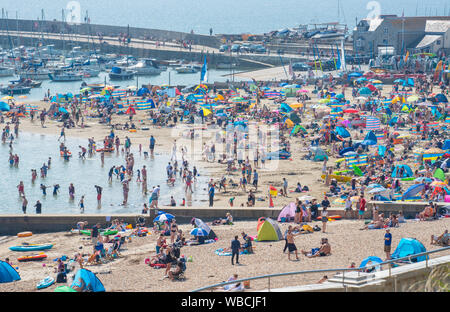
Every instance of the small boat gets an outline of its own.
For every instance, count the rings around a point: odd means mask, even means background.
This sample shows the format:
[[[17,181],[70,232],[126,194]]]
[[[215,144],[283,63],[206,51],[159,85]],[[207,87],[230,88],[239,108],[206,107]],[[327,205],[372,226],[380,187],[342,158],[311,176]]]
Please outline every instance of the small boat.
[[[159,67],[155,60],[151,59],[142,59],[142,60],[137,63],[137,64],[127,67],[127,69],[132,71],[136,71],[136,75],[156,75],[160,74],[163,70],[163,69]]]
[[[47,258],[47,255],[45,254],[37,254],[39,255],[34,255],[18,257],[17,260],[20,262],[35,261],[39,261]]]
[[[5,77],[12,76],[16,73],[15,72],[14,68],[4,67],[0,67],[0,77]]]
[[[58,70],[53,73],[49,73],[48,75],[51,80],[57,82],[79,81],[83,79],[83,75],[84,74],[75,72],[62,70],[60,71]]]
[[[23,71],[19,72],[19,77],[22,79],[43,80],[45,80],[49,79],[49,74],[51,73],[49,70],[45,69],[39,69],[37,70],[33,70]]]
[[[81,70],[83,77],[87,78],[94,77],[98,77],[100,70],[88,68],[84,69]]]
[[[100,231],[100,234],[104,236],[110,235],[114,235],[118,233],[118,230],[108,230],[104,231]],[[91,230],[80,230],[79,232],[82,234],[89,236],[91,235]]]
[[[55,281],[56,280],[52,277],[48,276],[47,277],[40,281],[37,285],[37,289],[43,289],[48,287],[52,285]]]
[[[10,250],[15,251],[38,251],[50,249],[54,246],[51,244],[36,244],[34,245],[29,245],[15,246],[9,247]]]
[[[112,67],[111,71],[109,73],[109,78],[112,80],[129,80],[133,79],[135,74],[136,74],[136,71],[125,69],[124,69],[120,67]]]
[[[179,73],[197,73],[198,71],[197,67],[191,64],[187,64],[189,65],[185,65],[175,68],[175,70]]]
[[[13,95],[18,94],[26,94],[30,93],[31,89],[31,87],[19,86],[12,87],[8,86],[9,87],[3,87],[5,88],[1,89],[1,93],[4,94],[10,95],[13,94]]]

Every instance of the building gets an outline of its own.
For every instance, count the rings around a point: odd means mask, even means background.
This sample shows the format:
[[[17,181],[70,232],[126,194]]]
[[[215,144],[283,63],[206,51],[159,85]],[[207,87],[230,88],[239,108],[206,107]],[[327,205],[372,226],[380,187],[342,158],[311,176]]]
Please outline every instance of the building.
[[[375,56],[380,55],[404,55],[407,50],[414,53],[421,52],[427,52],[439,54],[443,52],[450,53],[450,16],[422,17],[399,17],[395,15],[381,15],[377,18],[373,19],[362,19],[357,25],[353,33],[353,47],[356,54]]]

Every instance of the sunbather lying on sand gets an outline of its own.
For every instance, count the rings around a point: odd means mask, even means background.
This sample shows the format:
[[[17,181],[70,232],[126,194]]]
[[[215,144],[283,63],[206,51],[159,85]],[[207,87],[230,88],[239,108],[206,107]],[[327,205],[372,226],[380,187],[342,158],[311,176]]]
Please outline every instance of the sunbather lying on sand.
[[[310,258],[314,257],[318,257],[327,256],[331,254],[331,246],[328,242],[328,239],[326,238],[322,238],[321,242],[321,246],[318,251],[317,250],[314,254],[306,252],[307,251],[301,250],[301,253]]]
[[[448,244],[450,236],[447,229],[445,232],[439,236],[431,235],[431,240],[430,244],[435,245],[433,244],[444,246],[448,246]]]

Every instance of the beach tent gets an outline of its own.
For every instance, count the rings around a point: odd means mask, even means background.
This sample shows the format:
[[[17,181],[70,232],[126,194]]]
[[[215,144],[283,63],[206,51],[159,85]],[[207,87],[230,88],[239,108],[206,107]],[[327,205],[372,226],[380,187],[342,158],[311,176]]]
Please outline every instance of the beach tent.
[[[433,177],[442,181],[445,181],[445,175],[444,171],[440,168],[438,168],[435,172],[433,176]]]
[[[411,177],[413,176],[413,173],[411,169],[408,165],[397,165],[394,169],[393,174],[392,172],[392,177],[402,178]],[[403,175],[401,176],[399,176],[399,172],[400,168],[403,168]]]
[[[68,112],[64,107],[60,107],[58,110],[58,112],[60,112],[64,114],[67,114]]]
[[[361,143],[363,145],[376,145],[377,143],[377,139],[375,133],[373,131],[369,131],[365,138]]]
[[[0,283],[7,283],[19,280],[21,279],[17,271],[8,263],[0,260]]]
[[[85,269],[79,269],[75,275],[73,283],[71,284],[71,288],[75,287],[73,286],[83,287],[83,291],[98,292],[105,292],[105,289],[102,283],[97,277],[94,273],[89,270]]]
[[[319,147],[311,147],[311,151],[312,151],[314,157],[313,158],[314,161],[322,161],[326,159],[328,160],[328,156],[324,150]]]
[[[280,222],[281,222],[282,218],[285,218],[285,222],[288,222],[294,219],[295,212],[296,208],[296,204],[293,202],[291,202],[283,208],[278,216],[277,221]]]
[[[436,102],[448,103],[448,99],[447,98],[444,94],[440,93],[442,94],[437,94],[435,97]]]
[[[149,89],[144,87],[143,87],[139,89],[137,93],[137,96],[142,96],[147,93],[149,93]]]
[[[350,133],[345,128],[337,126],[336,129],[336,133],[342,137],[342,138],[346,138],[350,137]]]
[[[289,113],[290,112],[294,110],[290,107],[290,106],[285,103],[282,103],[281,106],[280,110],[283,112]]]
[[[0,102],[0,111],[10,111],[10,107],[9,104],[8,104],[5,102]]]
[[[426,252],[426,249],[422,243],[417,240],[413,238],[402,238],[399,243],[396,249],[392,255],[392,259],[395,259],[400,258],[419,253]],[[424,255],[423,255],[411,259],[411,262],[419,262],[424,261],[426,260],[428,256]]]
[[[209,239],[215,239],[217,236],[211,228],[204,222],[201,219],[197,218],[193,218],[192,223],[197,227],[202,229],[206,232],[208,236],[206,237]]]
[[[401,198],[403,200],[410,198],[417,194],[423,190],[425,186],[425,184],[421,183],[423,184],[416,184],[409,187],[403,194]]]
[[[280,229],[278,223],[273,220],[270,218],[266,218],[265,221],[259,229],[258,232],[257,237],[258,241],[278,241],[283,239],[283,237]]]
[[[368,257],[362,261],[359,267],[359,268],[363,268],[371,266],[377,264],[382,263],[383,261],[381,258],[373,256],[370,256]],[[377,265],[379,266],[371,267],[373,268],[377,271],[381,270],[381,266]]]

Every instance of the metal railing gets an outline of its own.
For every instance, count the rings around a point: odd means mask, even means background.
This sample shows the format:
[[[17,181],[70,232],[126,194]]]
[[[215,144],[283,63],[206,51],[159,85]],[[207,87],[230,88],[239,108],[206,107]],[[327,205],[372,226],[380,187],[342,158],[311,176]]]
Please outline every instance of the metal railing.
[[[435,250],[414,254],[404,257],[390,260],[370,265],[363,268],[352,268],[330,269],[313,270],[289,272],[272,274],[259,276],[224,282],[219,283],[212,285],[207,286],[193,290],[192,292],[198,292],[210,289],[214,292],[214,288],[221,287],[232,284],[242,283],[246,281],[256,280],[261,279],[267,278],[268,284],[267,291],[271,292],[270,291],[270,279],[275,277],[295,275],[301,275],[313,273],[338,272],[342,272],[342,284],[344,287],[345,279],[345,272],[351,271],[353,272],[357,271],[358,272],[369,270],[376,267],[384,265],[389,264],[389,277],[391,277],[391,270],[392,266],[391,263],[406,261],[412,264],[412,259],[416,258],[420,256],[426,256],[425,264],[428,269],[428,262],[429,258],[428,255],[431,254],[445,251],[450,249],[450,245],[446,247],[440,248]]]

